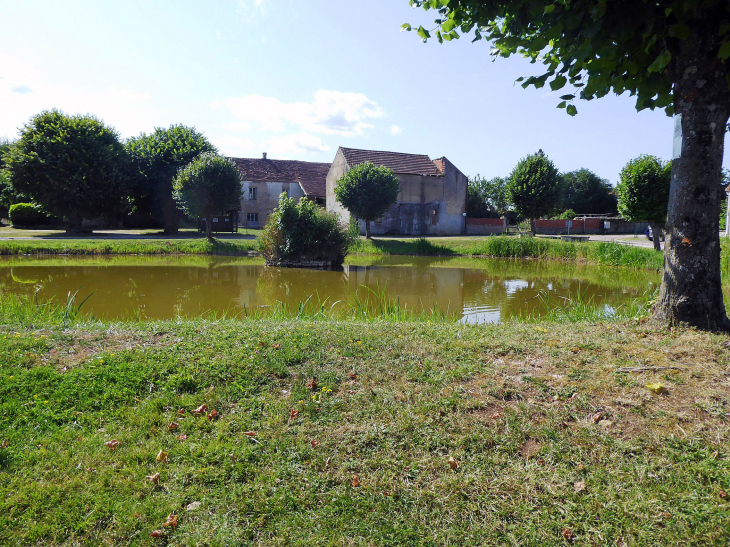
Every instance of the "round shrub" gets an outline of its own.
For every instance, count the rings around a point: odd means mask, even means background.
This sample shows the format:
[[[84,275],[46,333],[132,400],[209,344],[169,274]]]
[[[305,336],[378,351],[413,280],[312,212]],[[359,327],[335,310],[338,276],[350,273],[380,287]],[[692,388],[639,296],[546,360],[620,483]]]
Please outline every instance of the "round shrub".
[[[347,227],[340,223],[337,215],[326,211],[307,199],[302,199],[298,202],[282,193],[278,206],[272,213],[259,238],[260,250],[267,264],[280,264],[283,260],[331,262],[334,267],[343,264],[351,240]]]
[[[9,218],[13,226],[30,226],[47,224],[50,222],[50,218],[37,204],[31,203],[17,203],[9,207]]]

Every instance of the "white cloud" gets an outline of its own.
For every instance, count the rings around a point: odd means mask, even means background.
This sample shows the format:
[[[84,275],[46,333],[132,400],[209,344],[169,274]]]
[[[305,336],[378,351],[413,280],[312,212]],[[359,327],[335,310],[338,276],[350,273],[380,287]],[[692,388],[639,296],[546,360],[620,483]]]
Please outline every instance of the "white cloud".
[[[241,97],[229,97],[222,102],[238,120],[256,125],[260,130],[279,132],[285,131],[289,125],[296,126],[307,132],[345,136],[361,135],[365,130],[374,127],[366,121],[383,115],[382,109],[363,94],[358,93],[318,90],[314,95],[314,101],[307,103],[299,102],[285,103],[275,98],[258,95],[249,95]]]
[[[398,126],[396,125],[394,125],[390,127],[390,131],[392,135],[397,135],[401,133],[402,133],[402,129]]]
[[[266,148],[273,154],[278,154],[283,155],[293,153],[295,154],[325,152],[329,151],[330,147],[324,144],[321,138],[303,132],[301,133],[288,135],[281,137],[273,137],[269,139]]]
[[[249,156],[252,151],[257,149],[256,143],[252,140],[248,138],[227,134],[214,139],[214,143],[223,155],[234,157],[240,157]]]
[[[221,126],[224,130],[228,131],[237,132],[246,132],[252,130],[252,124],[245,122],[231,122]]]

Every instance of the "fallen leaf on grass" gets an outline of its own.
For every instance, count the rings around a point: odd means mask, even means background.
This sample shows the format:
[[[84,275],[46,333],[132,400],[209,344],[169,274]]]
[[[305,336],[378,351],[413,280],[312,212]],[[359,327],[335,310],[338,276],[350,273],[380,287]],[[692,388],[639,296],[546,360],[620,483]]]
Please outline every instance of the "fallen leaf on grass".
[[[168,462],[169,460],[169,455],[166,451],[160,450],[157,455],[156,457],[156,461],[161,462]]]
[[[352,482],[352,486],[355,487],[359,487],[360,485],[360,481],[358,476],[357,475],[353,475]]]
[[[658,394],[662,394],[667,392],[667,390],[665,386],[660,383],[648,383],[645,387],[650,391],[653,393]]]
[[[294,419],[298,417],[299,415],[299,410],[293,409],[291,409],[290,412],[289,418],[292,419]]]
[[[176,527],[178,524],[178,516],[175,514],[170,514],[165,522],[164,524],[163,522],[163,527]]]
[[[220,418],[220,413],[215,409],[213,409],[206,417],[207,420],[212,420]]]
[[[356,380],[358,377],[358,375],[354,373],[348,373],[348,377],[353,380]]]
[[[281,348],[281,344],[280,343],[276,343],[272,345],[272,348],[276,349],[280,349]]]
[[[720,490],[718,494],[721,499],[725,499],[729,496],[728,495],[724,490]]]
[[[164,537],[165,535],[164,531],[162,530],[155,530],[150,533],[151,537],[157,538]]]
[[[115,450],[117,446],[119,446],[121,444],[117,439],[113,439],[113,440],[106,442],[105,445],[106,446],[112,450]]]
[[[605,415],[605,413],[603,412],[598,412],[592,416],[592,422],[596,424],[602,420]]]
[[[0,449],[6,449],[8,447],[8,443],[6,439],[4,439],[0,445]]]
[[[310,443],[312,447],[313,448],[314,448],[319,445],[320,445],[320,442],[316,440],[312,439],[311,441],[310,439]]]
[[[179,428],[179,424],[175,422],[171,422],[171,423],[167,425],[167,430],[170,431]]]
[[[318,383],[313,379],[309,379],[306,383],[306,388],[311,391],[315,391],[318,387]]]
[[[151,482],[156,485],[158,485],[160,477],[160,473],[155,473],[154,475],[146,476],[145,478]]]
[[[249,437],[256,437],[257,433],[254,431],[248,431],[243,434]]]
[[[564,538],[568,541],[572,541],[574,539],[574,535],[570,528],[565,528],[563,529],[562,534]]]
[[[207,405],[206,404],[202,404],[197,408],[191,411],[191,413],[196,415],[200,415],[205,413],[207,409]]]
[[[578,481],[574,483],[574,490],[576,493],[580,493],[586,489],[586,485],[585,481]]]
[[[181,434],[177,436],[177,439],[181,442],[183,442],[187,439],[187,435],[185,434]]]
[[[181,416],[185,414],[185,410],[186,409],[182,408],[177,411],[177,413],[180,417]]]
[[[458,460],[457,460],[451,456],[450,456],[447,461],[451,469],[451,470],[455,470],[459,468],[460,464]]]

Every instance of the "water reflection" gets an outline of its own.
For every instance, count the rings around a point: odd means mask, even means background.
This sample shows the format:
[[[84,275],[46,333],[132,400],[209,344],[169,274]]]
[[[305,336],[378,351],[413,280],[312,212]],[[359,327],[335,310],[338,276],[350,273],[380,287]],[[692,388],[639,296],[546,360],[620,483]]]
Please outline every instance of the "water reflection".
[[[146,318],[159,319],[196,315],[206,312],[235,314],[258,309],[264,310],[278,302],[283,302],[294,308],[307,299],[332,305],[370,297],[382,292],[390,298],[397,298],[401,307],[418,312],[436,307],[469,323],[496,322],[516,314],[542,314],[545,310],[539,295],[548,293],[552,303],[581,295],[614,308],[640,294],[659,280],[656,274],[537,261],[415,258],[397,257],[346,264],[341,271],[322,271],[299,269],[265,268],[258,259],[221,257],[184,257],[148,258],[123,257],[108,259],[0,259],[0,291],[7,293],[37,294],[40,300],[55,298],[62,302],[81,287],[79,299],[94,292],[83,308],[96,316],[109,319],[129,317],[137,313]]]

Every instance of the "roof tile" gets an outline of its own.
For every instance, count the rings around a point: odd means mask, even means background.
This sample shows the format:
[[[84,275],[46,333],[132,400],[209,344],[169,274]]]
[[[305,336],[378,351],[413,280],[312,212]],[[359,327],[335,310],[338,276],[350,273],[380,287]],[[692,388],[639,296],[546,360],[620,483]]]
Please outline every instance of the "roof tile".
[[[331,164],[299,161],[293,160],[278,160],[258,158],[234,158],[229,158],[238,167],[243,180],[254,182],[296,182],[300,183],[306,195],[312,197],[326,197],[326,178]]]
[[[376,165],[388,167],[395,173],[402,174],[410,174],[434,176],[442,176],[443,174],[432,160],[426,155],[422,155],[392,152],[382,151],[373,151],[347,148],[341,147],[345,159],[350,167],[363,163],[370,162]]]

